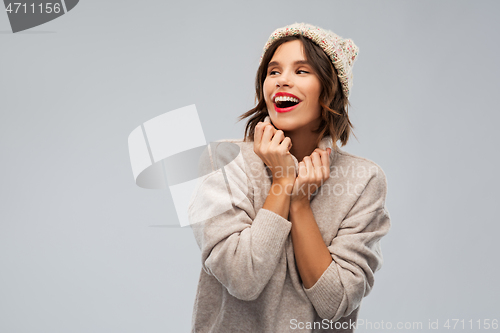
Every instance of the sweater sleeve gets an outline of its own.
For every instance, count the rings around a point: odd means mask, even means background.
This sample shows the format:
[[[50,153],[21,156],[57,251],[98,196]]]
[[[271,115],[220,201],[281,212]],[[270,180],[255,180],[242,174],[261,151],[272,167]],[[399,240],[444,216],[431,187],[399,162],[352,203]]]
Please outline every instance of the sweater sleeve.
[[[280,215],[262,208],[256,212],[253,204],[251,186],[245,171],[245,164],[240,153],[232,162],[228,160],[223,147],[220,146],[212,150],[211,157],[212,172],[204,179],[191,200],[188,210],[188,215],[192,221],[197,222],[191,225],[195,238],[201,250],[202,268],[225,286],[230,294],[241,300],[253,300],[258,297],[272,276],[282,254],[285,242],[291,229],[291,223]]]
[[[343,317],[350,315],[360,304],[363,298],[369,294],[374,284],[374,273],[381,268],[383,261],[380,243],[380,239],[387,234],[390,228],[390,216],[385,207],[385,201],[387,189],[386,177],[381,168],[370,178],[358,199],[342,222],[336,236],[328,247],[332,257],[332,262],[319,279],[310,289],[303,288],[321,318],[336,321]]]

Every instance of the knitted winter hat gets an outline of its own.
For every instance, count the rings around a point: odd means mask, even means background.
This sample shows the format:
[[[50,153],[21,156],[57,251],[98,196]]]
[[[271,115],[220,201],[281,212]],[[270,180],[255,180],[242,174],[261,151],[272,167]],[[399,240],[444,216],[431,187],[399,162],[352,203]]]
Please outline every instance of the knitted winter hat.
[[[352,69],[353,63],[358,54],[359,49],[351,39],[344,39],[331,31],[322,29],[312,25],[304,23],[296,23],[277,29],[271,34],[264,48],[260,61],[262,61],[263,56],[271,44],[275,41],[283,37],[290,35],[302,35],[310,39],[323,49],[329,57],[337,71],[345,96],[348,97],[353,84],[353,76]]]

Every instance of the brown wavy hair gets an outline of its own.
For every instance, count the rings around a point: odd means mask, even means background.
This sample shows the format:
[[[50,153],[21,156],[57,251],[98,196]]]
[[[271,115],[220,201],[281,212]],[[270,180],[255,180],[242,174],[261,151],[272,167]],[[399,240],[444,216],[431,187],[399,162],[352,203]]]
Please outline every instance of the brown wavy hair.
[[[238,121],[249,118],[245,127],[244,141],[253,141],[255,127],[257,123],[263,121],[268,114],[268,112],[264,98],[263,85],[267,75],[268,65],[278,47],[287,42],[294,40],[301,40],[306,58],[314,69],[321,83],[322,91],[319,98],[322,109],[321,114],[322,119],[318,128],[312,132],[319,133],[316,145],[317,146],[323,137],[329,135],[332,137],[333,147],[337,151],[337,142],[339,139],[344,147],[347,143],[351,132],[356,137],[353,131],[354,126],[351,123],[348,116],[349,101],[342,91],[340,81],[337,75],[337,72],[328,56],[319,46],[309,39],[301,35],[294,35],[292,36],[286,36],[275,41],[267,50],[263,56],[257,72],[255,83],[256,94],[255,98],[256,106],[238,117]]]

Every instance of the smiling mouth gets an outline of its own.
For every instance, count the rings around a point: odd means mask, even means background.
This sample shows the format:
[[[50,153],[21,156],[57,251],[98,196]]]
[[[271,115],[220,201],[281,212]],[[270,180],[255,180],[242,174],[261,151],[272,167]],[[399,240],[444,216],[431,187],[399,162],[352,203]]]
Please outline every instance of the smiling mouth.
[[[274,100],[275,110],[278,112],[286,112],[290,111],[296,107],[301,101],[297,98],[291,96],[287,96],[279,95],[281,96],[276,96]]]
[[[299,103],[295,101],[291,101],[287,100],[288,101],[276,101],[275,103],[278,108],[288,108],[296,105],[299,104]]]

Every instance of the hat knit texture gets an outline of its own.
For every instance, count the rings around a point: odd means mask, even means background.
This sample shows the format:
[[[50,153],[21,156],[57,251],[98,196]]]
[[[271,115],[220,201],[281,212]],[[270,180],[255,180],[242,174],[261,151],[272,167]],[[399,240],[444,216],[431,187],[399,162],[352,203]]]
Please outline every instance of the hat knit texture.
[[[304,23],[296,23],[277,29],[272,33],[264,47],[260,60],[260,63],[265,53],[272,43],[281,38],[287,36],[300,34],[310,39],[323,49],[329,57],[337,71],[342,87],[343,92],[348,99],[353,83],[353,77],[352,68],[354,61],[358,55],[359,49],[351,39],[344,39],[331,31],[319,28],[319,27]]]

